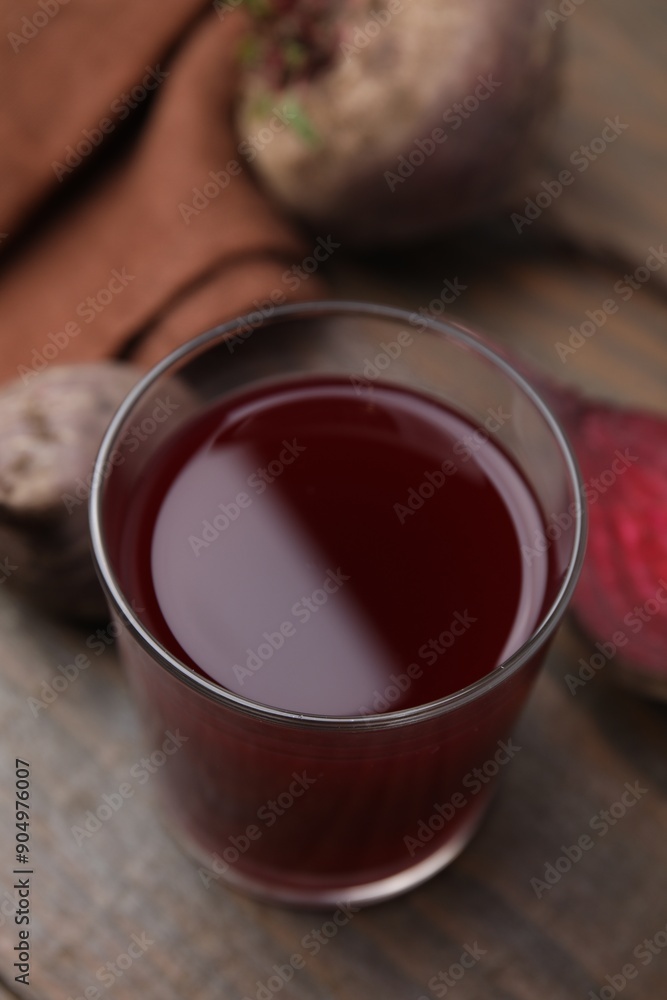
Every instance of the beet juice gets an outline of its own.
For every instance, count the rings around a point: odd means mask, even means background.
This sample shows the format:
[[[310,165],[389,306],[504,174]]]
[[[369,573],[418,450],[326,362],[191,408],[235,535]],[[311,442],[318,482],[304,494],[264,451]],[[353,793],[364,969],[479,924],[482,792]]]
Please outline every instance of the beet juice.
[[[544,516],[527,481],[493,435],[511,415],[490,406],[486,420],[474,424],[437,399],[388,382],[363,385],[341,376],[319,376],[264,383],[225,397],[187,421],[152,455],[125,511],[117,549],[117,574],[144,625],[169,653],[232,696],[214,703],[190,685],[150,669],[144,650],[131,651],[132,673],[155,734],[177,727],[186,740],[163,770],[172,812],[212,874],[288,898],[328,900],[363,897],[362,886],[400,878],[400,872],[421,866],[425,878],[460,849],[485,806],[494,778],[517,751],[508,736],[535,670],[531,668],[445,714],[425,712],[422,721],[399,715],[392,727],[376,725],[380,717],[427,705],[477,683],[516,651],[534,632],[556,590],[550,555],[528,560],[522,554],[544,531]]]

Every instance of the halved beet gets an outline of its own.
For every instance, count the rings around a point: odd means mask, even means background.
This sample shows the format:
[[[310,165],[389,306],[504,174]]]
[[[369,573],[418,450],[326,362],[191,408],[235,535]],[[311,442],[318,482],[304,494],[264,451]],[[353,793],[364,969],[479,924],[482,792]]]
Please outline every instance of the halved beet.
[[[568,433],[579,463],[589,520],[587,553],[573,600],[574,613],[585,630],[595,640],[598,669],[640,693],[667,702],[667,420],[662,415],[590,399],[532,372],[532,379],[550,403]]]

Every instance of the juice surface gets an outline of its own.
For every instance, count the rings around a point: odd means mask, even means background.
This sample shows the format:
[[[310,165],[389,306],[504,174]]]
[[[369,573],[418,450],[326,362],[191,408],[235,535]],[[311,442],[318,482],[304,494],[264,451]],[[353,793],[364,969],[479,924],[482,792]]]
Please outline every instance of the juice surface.
[[[218,402],[184,427],[150,460],[125,526],[121,557],[126,589],[143,609],[142,618],[159,641],[185,662],[229,690],[257,702],[301,713],[346,716],[391,711],[430,702],[468,686],[496,667],[527,639],[542,615],[548,583],[549,558],[525,561],[520,550],[544,531],[543,517],[525,480],[490,432],[473,437],[477,428],[438,401],[386,382],[361,389],[340,376],[269,384]]]

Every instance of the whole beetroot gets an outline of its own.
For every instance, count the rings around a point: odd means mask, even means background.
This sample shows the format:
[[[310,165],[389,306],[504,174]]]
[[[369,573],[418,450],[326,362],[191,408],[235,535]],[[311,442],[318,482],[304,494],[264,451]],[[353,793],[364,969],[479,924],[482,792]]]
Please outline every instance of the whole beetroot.
[[[237,123],[242,149],[266,187],[283,205],[312,226],[359,245],[412,239],[439,233],[510,203],[526,182],[526,170],[545,132],[554,98],[559,33],[551,29],[544,0],[382,0],[269,0],[256,6],[252,62],[242,81]]]
[[[106,615],[106,603],[93,566],[88,525],[88,498],[93,465],[104,432],[117,407],[141,375],[138,370],[127,364],[107,362],[94,364],[52,367],[24,384],[19,379],[0,391],[0,561],[5,579],[36,603],[71,619],[96,619]]]

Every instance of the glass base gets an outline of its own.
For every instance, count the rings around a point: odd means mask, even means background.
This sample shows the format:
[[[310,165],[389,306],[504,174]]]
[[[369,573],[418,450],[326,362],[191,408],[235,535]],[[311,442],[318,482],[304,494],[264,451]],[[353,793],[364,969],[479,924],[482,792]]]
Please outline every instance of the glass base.
[[[370,882],[336,886],[297,886],[263,881],[250,877],[230,866],[224,874],[215,873],[211,868],[211,853],[206,851],[177,823],[167,823],[167,829],[180,848],[211,875],[211,880],[266,902],[307,909],[331,909],[346,903],[363,906],[381,902],[403,894],[425,882],[447,866],[464,850],[479,828],[488,808],[489,800],[485,797],[463,827],[441,847],[415,864],[396,873]]]

